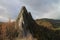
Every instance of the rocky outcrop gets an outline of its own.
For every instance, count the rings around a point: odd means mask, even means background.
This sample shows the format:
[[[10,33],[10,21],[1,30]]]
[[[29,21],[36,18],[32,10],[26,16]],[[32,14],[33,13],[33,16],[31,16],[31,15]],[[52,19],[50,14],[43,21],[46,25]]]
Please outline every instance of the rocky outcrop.
[[[30,25],[31,27],[30,23],[31,25],[30,20],[32,22],[33,19],[30,12],[27,12],[26,8],[23,6],[21,11],[18,16],[16,20],[16,28],[17,28],[19,33],[19,37],[22,38],[27,37],[30,33],[28,32],[30,32],[28,28]]]
[[[45,20],[40,26],[32,17],[31,13],[29,12],[26,9],[23,5],[21,12],[19,14],[16,20],[16,27],[18,29],[19,35],[21,39],[21,37],[23,38],[26,37],[26,40],[27,40],[27,36],[28,36],[28,34],[31,34],[32,35],[32,40],[35,38],[36,38],[37,40],[59,40],[60,38],[59,38],[60,36],[59,36],[59,31],[53,31],[54,30],[48,29],[48,26],[49,26],[49,28],[51,27],[50,25],[51,25],[51,23],[47,22],[47,24],[46,24]],[[49,25],[47,26],[47,25]],[[45,24],[46,24],[46,25]],[[44,26],[43,26],[44,25]],[[57,32],[58,32],[58,33]],[[57,33],[57,34],[56,34]],[[29,40],[29,39],[28,40]]]

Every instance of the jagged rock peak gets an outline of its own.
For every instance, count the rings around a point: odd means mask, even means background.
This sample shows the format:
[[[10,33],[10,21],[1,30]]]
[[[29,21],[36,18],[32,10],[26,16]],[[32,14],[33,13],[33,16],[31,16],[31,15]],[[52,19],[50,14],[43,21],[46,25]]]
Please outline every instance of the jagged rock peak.
[[[25,6],[22,6],[21,12],[22,10],[26,12],[27,12],[27,10]]]
[[[24,6],[22,6],[22,9],[26,9],[26,7]]]

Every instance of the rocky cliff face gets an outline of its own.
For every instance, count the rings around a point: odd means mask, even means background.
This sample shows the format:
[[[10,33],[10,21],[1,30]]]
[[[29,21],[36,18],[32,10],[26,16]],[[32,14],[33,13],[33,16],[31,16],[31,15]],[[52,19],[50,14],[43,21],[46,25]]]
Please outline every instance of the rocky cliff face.
[[[27,12],[26,8],[23,6],[21,11],[18,16],[16,20],[16,27],[18,30],[20,39],[22,36],[22,38],[27,37],[30,33],[29,28],[27,27],[32,26],[30,24],[32,23],[29,23],[33,21],[33,19],[30,12]],[[32,38],[31,37],[31,39],[32,39]]]

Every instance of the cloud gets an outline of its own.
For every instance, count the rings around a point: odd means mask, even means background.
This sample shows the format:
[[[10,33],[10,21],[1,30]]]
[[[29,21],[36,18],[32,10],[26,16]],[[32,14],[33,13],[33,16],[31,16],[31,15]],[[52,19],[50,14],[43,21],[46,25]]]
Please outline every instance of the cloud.
[[[60,0],[0,0],[0,16],[6,17],[6,18],[10,17],[12,19],[16,19],[16,18],[18,15],[20,11],[22,6],[26,6],[27,10],[30,11],[34,19],[41,18],[50,18],[59,19],[60,15]],[[57,15],[54,15],[55,14]]]
[[[8,18],[9,17],[13,19],[17,16],[15,15],[18,15],[18,13],[20,6],[20,2],[15,0],[16,1],[12,0],[0,0],[0,16],[7,17]]]
[[[4,22],[8,21],[8,18],[1,16],[0,17],[0,21],[2,22]]]
[[[10,0],[11,1],[7,0],[0,0],[0,16],[4,17],[2,18],[0,18],[1,21],[5,21],[9,18],[13,18],[11,19],[15,18],[16,14],[17,16],[18,14],[17,15],[18,7],[19,2],[18,1],[14,1]]]
[[[0,16],[0,22],[8,22],[10,19],[10,18],[2,16]],[[11,22],[15,21],[16,20],[12,19],[11,18]]]
[[[27,5],[30,6],[30,8],[33,8],[31,9],[31,12],[34,18],[56,18],[57,19],[58,16],[57,15],[59,15],[60,12],[59,12],[60,9],[59,8],[60,5],[60,0],[27,0],[26,2],[25,0],[22,0],[22,2],[24,2]],[[54,14],[58,14],[54,16]],[[59,13],[58,13],[59,12]]]

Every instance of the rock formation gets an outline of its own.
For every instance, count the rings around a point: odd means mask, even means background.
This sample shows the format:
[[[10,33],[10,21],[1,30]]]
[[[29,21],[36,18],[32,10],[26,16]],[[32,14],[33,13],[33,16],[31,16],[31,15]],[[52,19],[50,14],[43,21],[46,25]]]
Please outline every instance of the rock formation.
[[[29,38],[32,40],[36,39],[37,40],[60,40],[59,36],[60,38],[59,33],[59,31],[54,31],[42,26],[43,25],[38,25],[34,19],[32,18],[31,13],[27,11],[25,7],[23,6],[21,11],[18,16],[16,20],[16,27],[19,34],[18,37],[23,39],[24,38],[26,37],[26,39],[23,40],[30,40],[28,39],[27,39],[28,34],[29,34],[33,35],[31,36],[32,38],[33,39]],[[58,32],[58,33],[57,34],[57,32]]]
[[[26,8],[23,6],[21,11],[18,16],[16,20],[16,27],[18,30],[20,39],[22,37],[23,38],[24,37],[28,37],[26,36],[30,33],[29,32],[28,26],[30,26],[29,21],[32,21],[31,17],[32,17],[30,13],[31,12],[27,12]]]

